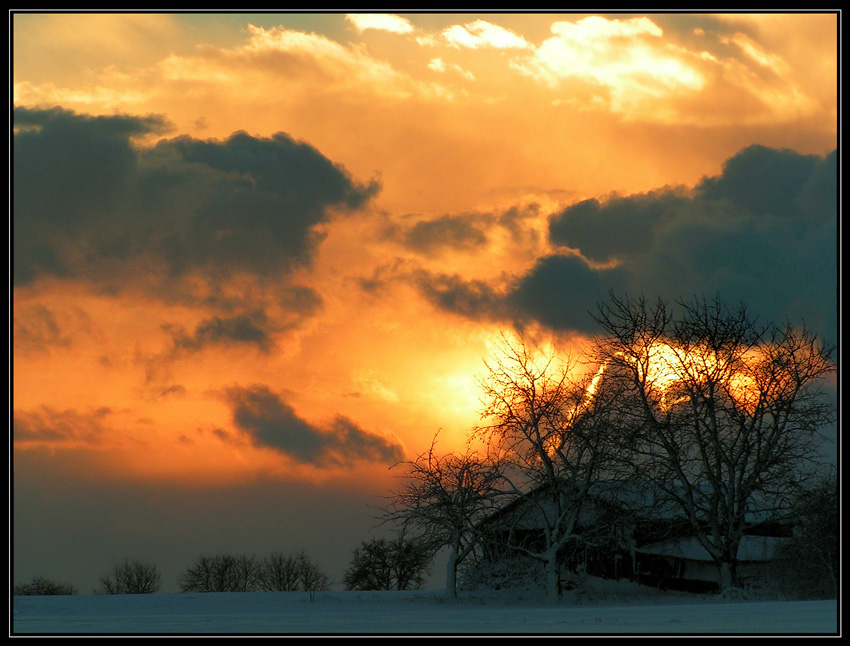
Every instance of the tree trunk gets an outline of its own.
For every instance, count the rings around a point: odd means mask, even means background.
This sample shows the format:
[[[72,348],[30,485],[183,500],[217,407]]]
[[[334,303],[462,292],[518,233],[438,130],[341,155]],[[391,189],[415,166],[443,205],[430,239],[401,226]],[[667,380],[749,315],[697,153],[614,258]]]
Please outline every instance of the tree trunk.
[[[734,565],[732,562],[725,561],[721,561],[719,565],[720,567],[720,582],[721,592],[729,590],[736,587],[737,583]]]
[[[545,561],[546,579],[546,592],[548,600],[558,600],[561,594],[560,577],[560,566],[555,555]]]
[[[458,554],[457,550],[453,547],[449,556],[446,568],[446,594],[452,598],[457,598],[457,580]]]

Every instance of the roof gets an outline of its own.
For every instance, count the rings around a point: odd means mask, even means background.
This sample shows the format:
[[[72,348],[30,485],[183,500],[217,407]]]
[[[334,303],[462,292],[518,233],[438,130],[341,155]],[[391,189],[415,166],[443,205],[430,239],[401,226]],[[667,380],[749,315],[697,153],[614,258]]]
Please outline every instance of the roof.
[[[593,522],[595,515],[604,508],[621,512],[621,521],[629,518],[634,522],[664,521],[668,522],[687,521],[687,517],[681,506],[670,494],[654,483],[635,479],[598,479],[590,485],[586,498],[576,497],[572,502],[581,504],[580,524]],[[502,522],[510,522],[514,528],[532,529],[541,527],[541,519],[551,515],[551,500],[546,497],[552,493],[553,483],[548,483],[539,486],[523,495],[515,494],[509,502],[494,511],[482,524],[493,527]],[[749,526],[758,525],[771,520],[781,520],[781,516],[775,516],[772,510],[754,495],[749,498],[745,522]],[[579,488],[564,481],[559,491],[562,503],[569,505],[570,492]]]

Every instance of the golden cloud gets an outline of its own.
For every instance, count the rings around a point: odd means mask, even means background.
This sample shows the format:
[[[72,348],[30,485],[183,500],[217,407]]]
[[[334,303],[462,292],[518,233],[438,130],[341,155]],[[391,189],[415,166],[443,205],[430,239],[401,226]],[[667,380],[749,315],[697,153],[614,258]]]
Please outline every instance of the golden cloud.
[[[410,22],[405,18],[394,14],[347,14],[346,19],[360,32],[370,29],[402,34],[412,32],[414,29]]]

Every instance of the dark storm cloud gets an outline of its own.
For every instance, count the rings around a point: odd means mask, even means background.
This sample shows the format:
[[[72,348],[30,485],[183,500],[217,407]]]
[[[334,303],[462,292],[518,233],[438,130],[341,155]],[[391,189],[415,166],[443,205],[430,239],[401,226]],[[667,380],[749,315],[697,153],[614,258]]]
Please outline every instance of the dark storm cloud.
[[[225,393],[233,412],[233,420],[237,427],[246,432],[259,444],[278,450],[304,463],[320,466],[347,465],[359,460],[388,463],[392,464],[404,458],[401,447],[388,439],[365,430],[346,417],[337,416],[327,428],[319,428],[297,416],[291,406],[266,386],[257,385],[247,388],[231,388]]]
[[[16,108],[13,152],[14,281],[20,286],[42,275],[103,281],[119,278],[125,282],[139,279],[139,274],[160,271],[172,277],[196,273],[214,278],[240,269],[261,277],[275,276],[297,264],[308,263],[318,239],[314,226],[328,220],[330,208],[358,208],[376,193],[377,185],[357,185],[344,170],[311,147],[280,133],[268,138],[256,138],[240,132],[223,141],[200,141],[185,137],[161,141],[150,150],[134,147],[132,137],[159,132],[165,127],[159,119],[124,117],[84,117],[60,110],[41,111]]]
[[[418,270],[412,273],[412,280],[426,299],[440,309],[473,319],[487,319],[500,318],[506,314],[502,295],[494,288],[484,281],[467,281],[459,275],[435,274],[422,270]]]
[[[835,152],[825,158],[752,145],[726,161],[721,176],[705,178],[692,192],[667,188],[641,195],[617,196],[604,200],[590,199],[570,206],[550,220],[550,239],[553,243],[578,249],[591,261],[605,262],[614,259],[626,259],[657,252],[668,236],[680,239],[679,231],[698,230],[737,233],[739,228],[752,224],[772,228],[765,236],[778,238],[794,229],[778,230],[783,222],[804,234],[813,225],[834,222],[837,205],[837,173]]]
[[[483,228],[485,224],[480,216],[460,215],[446,215],[436,219],[418,222],[404,233],[403,242],[408,248],[424,253],[429,254],[442,249],[453,249],[457,250],[472,249],[483,246],[487,241],[487,236]]]
[[[174,332],[174,350],[179,351],[197,351],[211,345],[243,345],[254,346],[262,352],[267,352],[273,345],[273,328],[264,311],[258,311],[250,313],[227,317],[214,316],[199,323],[192,334],[187,334],[183,331]]]
[[[683,205],[674,222],[655,228],[655,242],[651,252],[633,257],[623,264],[631,276],[632,292],[657,293],[666,298],[696,294],[719,295],[725,302],[746,302],[755,313],[768,320],[804,322],[832,342],[837,341],[838,259],[837,152],[821,157],[753,145],[727,161],[720,176],[706,179],[695,188],[691,200]]]
[[[498,289],[485,281],[469,281],[458,275],[437,274],[418,269],[405,279],[414,283],[423,297],[438,309],[475,320],[509,322],[518,328],[533,320],[556,329],[590,330],[593,324],[592,312],[597,304],[612,289],[618,290],[628,284],[628,275],[619,267],[603,270],[593,269],[579,255],[549,255],[539,259],[528,273],[518,278],[505,288]]]
[[[517,321],[532,318],[556,329],[595,330],[591,312],[613,292],[673,300],[695,296],[719,297],[729,304],[745,303],[759,318],[779,323],[804,323],[831,343],[837,340],[838,239],[837,234],[837,152],[822,157],[752,145],[727,161],[720,176],[706,178],[690,191],[667,188],[645,194],[579,202],[550,219],[550,241],[577,251],[580,255],[561,253],[540,258],[530,271],[499,292],[485,283],[430,275],[415,275],[415,282],[426,297],[438,307],[473,318],[494,317]]]
[[[710,202],[726,201],[739,212],[766,219],[773,217],[787,218],[820,219],[834,215],[837,204],[837,160],[835,151],[825,159],[812,155],[802,155],[787,149],[778,150],[759,146],[750,146],[725,162],[721,176],[704,179],[695,192],[695,199]],[[813,205],[811,200],[816,200],[819,204]]]
[[[173,159],[180,159],[180,176],[207,198],[197,209],[195,216],[164,242],[163,251],[171,267],[179,271],[185,267],[210,265],[243,268],[262,274],[272,274],[293,263],[306,263],[319,239],[313,231],[314,225],[328,220],[328,209],[333,207],[358,208],[376,192],[376,185],[357,186],[342,169],[325,158],[310,146],[294,141],[284,134],[277,134],[269,139],[258,139],[243,133],[236,133],[224,142],[199,141],[184,137],[159,143],[147,157],[157,168],[173,173]]]
[[[192,353],[216,346],[225,347],[232,346],[253,347],[264,354],[274,349],[277,334],[296,328],[306,319],[317,313],[322,308],[322,299],[318,293],[306,286],[278,287],[273,316],[268,315],[269,306],[262,305],[254,310],[233,312],[226,307],[224,313],[206,318],[197,324],[191,333],[180,327],[167,323],[162,329],[172,336],[172,345],[169,351],[151,359],[157,361],[166,362],[187,352]]]
[[[533,268],[514,285],[504,299],[517,320],[533,319],[555,329],[569,329],[585,331],[592,329],[593,323],[592,313],[597,305],[612,289],[618,292],[627,284],[627,273],[618,267],[610,269],[593,269],[580,257],[573,255],[553,255],[539,259]]]
[[[116,205],[126,201],[132,178],[138,171],[138,156],[131,144],[131,137],[163,131],[165,125],[160,119],[123,117],[81,117],[60,109],[32,110],[18,108],[14,110],[13,171],[14,279],[17,284],[28,282],[42,273],[63,277],[73,272],[64,243],[79,242],[82,253],[89,253],[87,242],[104,241],[103,226],[114,226]]]
[[[515,243],[533,242],[537,233],[526,225],[526,221],[537,216],[538,207],[533,205],[522,208],[515,207],[500,213],[476,213],[446,214],[428,219],[422,219],[409,226],[394,224],[387,228],[387,237],[398,241],[407,248],[422,254],[432,256],[447,251],[473,252],[485,248],[493,233],[499,229],[506,230]]]
[[[582,254],[591,261],[604,263],[627,256],[646,252],[652,248],[654,232],[662,223],[669,221],[684,207],[688,198],[679,192],[664,190],[643,195],[626,197],[614,197],[603,202],[594,198],[572,205],[551,219],[549,227],[550,239],[552,243],[581,250]]]

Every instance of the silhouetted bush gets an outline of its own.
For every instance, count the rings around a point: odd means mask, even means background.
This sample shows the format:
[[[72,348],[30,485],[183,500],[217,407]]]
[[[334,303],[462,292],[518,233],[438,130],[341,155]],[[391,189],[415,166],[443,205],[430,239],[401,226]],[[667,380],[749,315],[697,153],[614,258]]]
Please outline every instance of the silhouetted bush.
[[[300,554],[286,555],[279,553],[274,553],[264,559],[260,585],[264,591],[295,591],[301,589],[301,573],[302,563]]]
[[[242,592],[258,590],[261,581],[262,565],[254,556],[221,554],[214,556],[202,555],[178,578],[178,584],[182,592]]]
[[[36,576],[30,582],[22,585],[16,586],[13,591],[13,595],[32,596],[55,595],[74,595],[78,593],[77,589],[73,585],[56,583],[40,576]]]
[[[138,560],[131,561],[126,559],[123,563],[115,566],[112,575],[106,575],[100,578],[100,587],[94,590],[96,594],[147,594],[156,592],[160,585],[160,574],[155,565]]]
[[[311,600],[317,591],[327,590],[330,586],[330,581],[327,575],[302,552],[295,554],[285,555],[281,553],[274,553],[264,559],[259,583],[262,590],[269,591],[297,591],[302,590],[311,593]]]
[[[363,542],[361,546],[355,549],[351,565],[344,575],[345,590],[411,590],[420,589],[432,558],[432,551],[425,545],[399,536],[394,540],[379,539]]]
[[[305,557],[301,574],[301,581],[304,590],[308,592],[311,601],[315,599],[315,596],[318,591],[324,591],[330,589],[330,579],[318,566]]]

